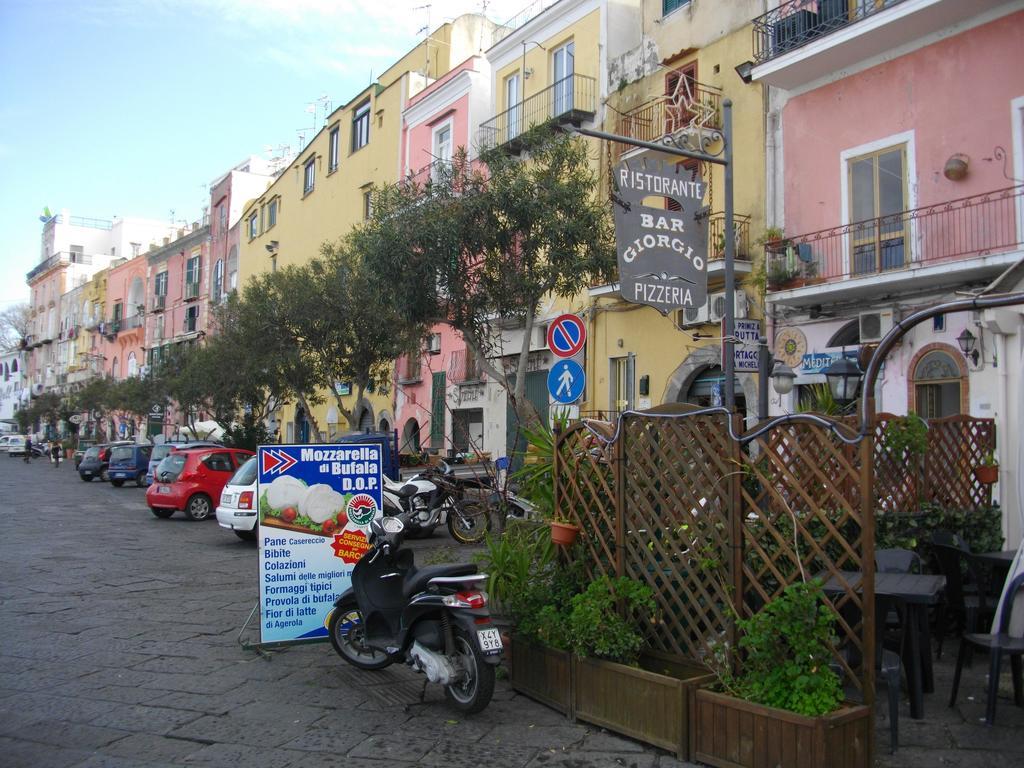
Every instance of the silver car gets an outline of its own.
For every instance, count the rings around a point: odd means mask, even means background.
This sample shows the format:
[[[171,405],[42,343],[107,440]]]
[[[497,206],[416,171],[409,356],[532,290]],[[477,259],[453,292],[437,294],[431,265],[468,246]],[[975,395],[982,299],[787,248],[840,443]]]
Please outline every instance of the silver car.
[[[257,492],[257,457],[254,456],[242,464],[224,487],[216,511],[216,518],[221,527],[231,530],[240,538],[246,541],[255,541],[257,536],[257,509],[258,505]]]

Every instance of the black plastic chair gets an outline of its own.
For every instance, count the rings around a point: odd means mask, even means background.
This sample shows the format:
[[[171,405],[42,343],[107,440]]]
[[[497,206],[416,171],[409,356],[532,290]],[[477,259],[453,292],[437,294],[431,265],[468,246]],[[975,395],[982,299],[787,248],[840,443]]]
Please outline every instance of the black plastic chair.
[[[1024,588],[1024,574],[1019,574],[1011,583],[1001,613],[1000,632],[996,634],[965,633],[961,640],[949,705],[951,707],[955,705],[963,666],[970,649],[988,650],[990,663],[987,689],[986,712],[986,724],[991,726],[994,722],[997,695],[1002,655],[1010,655],[1015,704],[1020,707],[1024,698],[1022,693],[1022,668],[1021,657],[1024,652],[1024,638],[1009,636],[1014,604],[1018,595]]]
[[[887,549],[876,549],[875,554],[876,572],[915,573],[923,573],[923,566],[921,557],[915,552],[907,549],[891,548]]]
[[[988,581],[988,568],[974,558],[967,543],[958,535],[944,531],[938,531],[931,536],[931,548],[940,570],[946,579],[945,602],[937,623],[938,647],[937,656],[941,658],[943,643],[946,634],[948,613],[953,612],[961,619],[962,632],[975,632],[979,621],[991,617],[992,611],[987,599]]]

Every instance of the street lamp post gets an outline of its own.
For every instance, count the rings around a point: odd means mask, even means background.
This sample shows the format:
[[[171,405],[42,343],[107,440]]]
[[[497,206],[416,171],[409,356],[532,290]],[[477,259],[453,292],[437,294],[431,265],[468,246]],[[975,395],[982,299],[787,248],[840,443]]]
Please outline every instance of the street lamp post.
[[[765,421],[768,417],[768,399],[769,395],[768,384],[770,379],[776,392],[780,395],[786,395],[792,391],[796,375],[790,367],[781,361],[776,361],[768,345],[768,339],[764,336],[760,336],[758,340],[759,345],[758,364],[758,421]]]

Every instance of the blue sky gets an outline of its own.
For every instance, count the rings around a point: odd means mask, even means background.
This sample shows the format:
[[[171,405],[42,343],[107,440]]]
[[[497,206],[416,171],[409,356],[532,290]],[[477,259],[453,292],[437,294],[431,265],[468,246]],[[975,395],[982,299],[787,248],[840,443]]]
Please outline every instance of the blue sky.
[[[306,109],[324,94],[337,108],[415,43],[428,18],[424,0],[0,0],[0,228],[7,240],[1,256],[5,283],[0,289],[0,309],[29,298],[23,275],[38,262],[42,207],[95,218],[132,217],[196,220],[208,199],[207,183],[244,158],[284,144],[298,150],[300,128],[312,139],[314,118]],[[464,12],[481,10],[481,0],[434,0],[429,10],[431,28]],[[513,16],[531,0],[488,0],[488,16],[499,21]]]

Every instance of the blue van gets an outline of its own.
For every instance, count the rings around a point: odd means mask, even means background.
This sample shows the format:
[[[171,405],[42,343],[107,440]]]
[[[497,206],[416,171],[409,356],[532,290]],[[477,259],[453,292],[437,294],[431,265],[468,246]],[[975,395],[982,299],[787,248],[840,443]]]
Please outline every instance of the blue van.
[[[133,444],[113,447],[111,450],[107,472],[111,485],[118,487],[122,486],[127,481],[134,481],[138,487],[144,487],[146,483],[146,475],[153,446],[149,444]]]
[[[362,433],[356,432],[339,436],[335,438],[334,442],[339,444],[362,443],[369,443],[381,445],[383,463],[382,474],[397,482],[401,479],[399,462],[398,439],[397,431],[393,432],[368,432]]]

